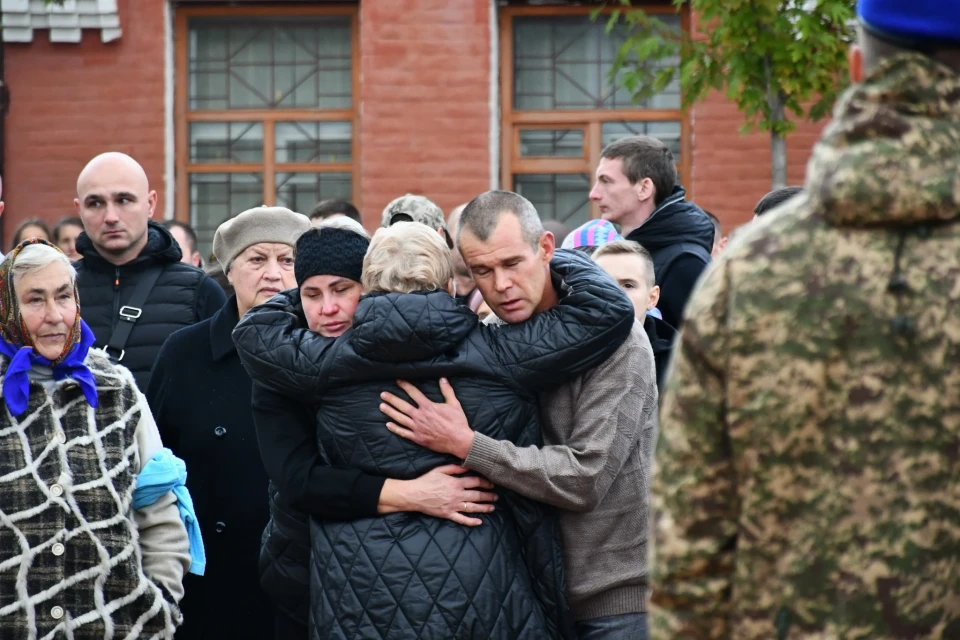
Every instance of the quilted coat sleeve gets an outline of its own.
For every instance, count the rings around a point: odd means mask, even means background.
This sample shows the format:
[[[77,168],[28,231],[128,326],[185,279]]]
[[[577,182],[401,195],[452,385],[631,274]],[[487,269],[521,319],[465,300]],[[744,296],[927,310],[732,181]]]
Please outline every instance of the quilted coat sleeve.
[[[574,252],[559,250],[551,263],[551,270],[560,299],[558,305],[521,323],[484,329],[502,366],[522,386],[534,392],[555,387],[597,366],[611,356],[628,337],[635,321],[635,313],[631,302],[612,279],[589,259]]]
[[[295,289],[279,293],[267,302],[252,309],[240,320],[232,335],[241,361],[252,380],[270,390],[285,396],[301,399],[318,396],[321,366],[324,358],[337,339],[324,337],[305,328],[295,308],[299,301],[299,292]]]
[[[252,394],[252,408],[257,438],[264,466],[286,501],[294,508],[310,514],[330,519],[348,521],[360,518],[377,516],[380,493],[386,478],[367,474],[356,468],[332,467],[324,458],[317,446],[315,416],[308,406],[288,399],[266,389],[259,384],[254,384]]]

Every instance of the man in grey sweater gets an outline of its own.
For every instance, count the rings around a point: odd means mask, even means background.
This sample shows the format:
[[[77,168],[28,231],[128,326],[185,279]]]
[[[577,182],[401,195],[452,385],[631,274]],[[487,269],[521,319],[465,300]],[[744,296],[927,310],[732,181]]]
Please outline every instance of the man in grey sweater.
[[[385,392],[381,409],[390,417],[389,430],[432,450],[464,459],[464,466],[482,474],[498,485],[559,508],[569,596],[581,640],[645,640],[646,632],[649,491],[653,452],[657,433],[657,392],[653,350],[639,323],[626,341],[606,362],[577,379],[540,397],[545,446],[523,448],[477,434],[470,428],[449,383],[440,380],[446,403],[433,403],[408,382],[400,384],[415,404]],[[558,294],[550,278],[549,264],[555,250],[552,235],[544,231],[533,205],[517,194],[496,191],[483,194],[468,204],[461,217],[456,243],[488,305],[501,322],[518,323],[557,304]]]

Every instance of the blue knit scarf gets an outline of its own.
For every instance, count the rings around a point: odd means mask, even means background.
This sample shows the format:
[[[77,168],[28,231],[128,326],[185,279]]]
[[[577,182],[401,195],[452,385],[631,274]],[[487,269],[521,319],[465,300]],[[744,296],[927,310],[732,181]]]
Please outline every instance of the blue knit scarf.
[[[29,346],[17,346],[0,337],[0,353],[12,358],[2,382],[2,392],[11,415],[19,416],[27,410],[29,398],[29,371],[33,365],[52,368],[54,379],[58,381],[68,378],[74,379],[79,385],[88,403],[95,409],[98,405],[98,395],[94,375],[84,363],[90,348],[95,340],[93,332],[85,322],[80,320],[80,340],[63,360],[57,364],[38,354]]]

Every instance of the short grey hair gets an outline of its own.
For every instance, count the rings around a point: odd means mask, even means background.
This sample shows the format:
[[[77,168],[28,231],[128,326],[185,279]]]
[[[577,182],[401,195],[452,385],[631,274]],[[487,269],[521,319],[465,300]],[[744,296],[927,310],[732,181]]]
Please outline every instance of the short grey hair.
[[[339,215],[323,219],[320,223],[315,225],[315,228],[332,228],[345,230],[354,232],[370,241],[371,236],[360,223],[344,215]]]
[[[14,258],[12,272],[15,278],[34,272],[39,271],[51,265],[59,262],[65,266],[69,274],[71,282],[75,284],[77,273],[67,256],[57,249],[47,244],[41,243],[27,245]]]
[[[408,293],[420,291],[443,291],[454,277],[450,251],[442,237],[435,230],[417,222],[398,222],[388,227],[382,227],[375,232],[363,261],[362,283],[366,293],[385,292]]]
[[[462,212],[457,230],[457,246],[459,247],[463,231],[468,230],[481,241],[486,241],[496,228],[502,214],[507,213],[516,217],[520,223],[524,240],[535,249],[545,231],[541,220],[533,204],[521,195],[507,191],[488,191],[478,196],[468,203]]]

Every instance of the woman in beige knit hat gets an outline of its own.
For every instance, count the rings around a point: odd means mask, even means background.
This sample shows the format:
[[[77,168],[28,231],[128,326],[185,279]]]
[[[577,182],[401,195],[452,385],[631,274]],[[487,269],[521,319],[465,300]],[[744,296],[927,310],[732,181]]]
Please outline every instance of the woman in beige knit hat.
[[[184,622],[176,640],[199,638],[267,638],[273,635],[274,608],[260,587],[257,568],[261,535],[268,520],[268,479],[259,455],[251,408],[251,381],[240,362],[230,334],[242,316],[253,307],[270,299],[277,293],[296,286],[294,271],[294,248],[299,235],[311,228],[308,217],[280,207],[259,207],[243,212],[219,226],[214,237],[214,254],[236,292],[214,317],[171,334],[159,353],[147,395],[165,443],[188,464],[188,480],[206,545],[207,563],[203,578],[185,580],[185,594],[182,604]]]

